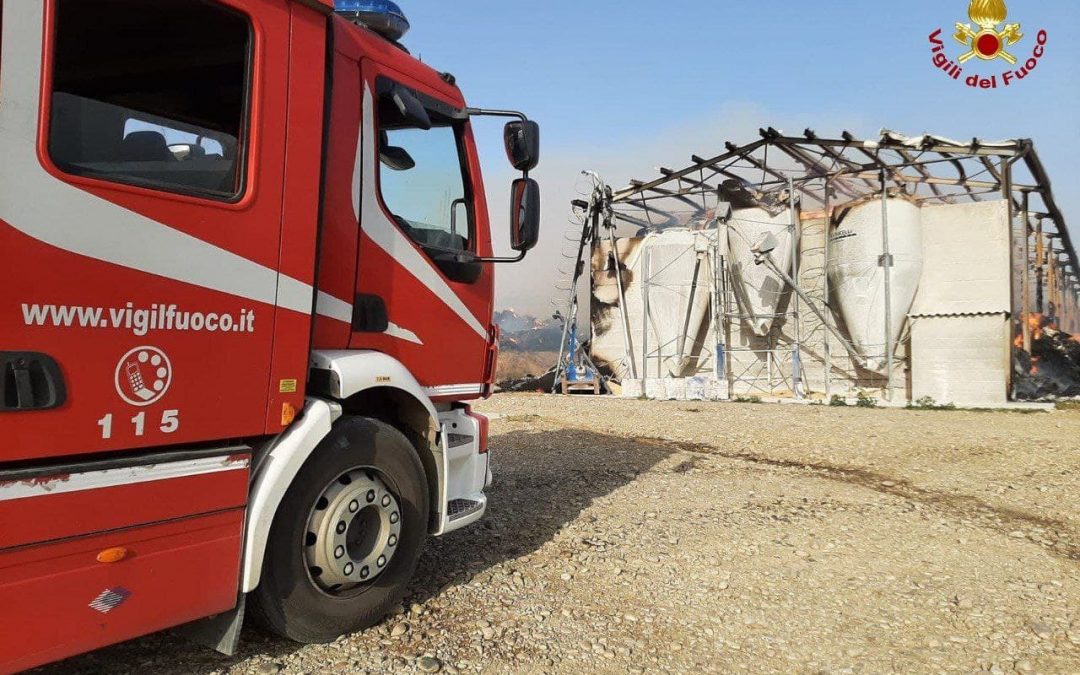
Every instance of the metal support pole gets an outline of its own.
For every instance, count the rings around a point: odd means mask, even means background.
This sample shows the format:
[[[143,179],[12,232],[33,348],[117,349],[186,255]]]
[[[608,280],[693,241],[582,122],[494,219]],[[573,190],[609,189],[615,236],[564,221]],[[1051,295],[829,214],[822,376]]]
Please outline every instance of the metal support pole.
[[[1046,258],[1043,228],[1043,219],[1041,216],[1038,220],[1035,242],[1036,246],[1035,252],[1036,258],[1035,272],[1036,270],[1036,303],[1037,311],[1041,314],[1046,314],[1045,301],[1045,272],[1044,267]]]
[[[887,379],[886,400],[890,402],[893,400],[893,378],[894,356],[892,309],[891,269],[893,263],[889,243],[888,214],[888,177],[886,169],[882,169],[881,173],[882,191],[882,221],[883,255],[880,263],[884,269],[885,334]]]
[[[1008,223],[1009,241],[1010,287],[1010,323],[1017,307],[1016,296],[1016,286],[1014,282],[1016,270],[1016,247],[1014,219],[1012,196],[1012,162],[1006,158],[1002,158],[1001,162],[1002,188],[1002,194],[1006,204],[1006,222]],[[1015,400],[1014,365],[1017,357],[1015,342],[1012,331],[1010,331],[1009,348],[1009,364],[1007,380],[1008,396],[1010,400]]]
[[[824,211],[825,215],[824,230],[824,259],[823,302],[826,307],[831,307],[831,288],[829,276],[829,268],[831,260],[831,228],[832,224],[830,186],[830,177],[824,177]],[[833,329],[830,323],[832,312],[820,317],[825,325],[824,341],[825,377],[825,396],[830,399],[832,393],[832,359],[830,335]]]
[[[649,316],[650,312],[649,301],[649,286],[651,275],[651,252],[648,247],[643,247],[642,258],[642,281],[643,303],[642,336],[642,363],[641,376],[642,394],[644,397],[647,393],[649,334]]]
[[[730,306],[730,288],[729,284],[730,274],[727,258],[727,250],[721,255],[720,273],[722,318],[724,335],[723,339],[725,354],[725,370],[724,375],[728,384],[728,399],[732,398],[734,394],[734,371],[732,341]],[[730,233],[725,232],[724,243],[729,242]],[[718,225],[718,250],[719,248],[719,223]],[[725,223],[725,228],[729,227]]]
[[[1050,244],[1050,252],[1048,255],[1047,278],[1048,292],[1048,300],[1046,314],[1052,316],[1056,314],[1057,308],[1057,298],[1058,276],[1057,260],[1053,252],[1053,242],[1051,239]]]
[[[800,295],[798,291],[800,266],[799,261],[799,218],[796,208],[794,178],[790,175],[788,179],[789,199],[791,247],[793,288],[794,320],[792,364],[792,387],[795,398],[800,400],[804,398],[803,387],[801,340],[801,318]]]
[[[1075,335],[1080,335],[1080,317],[1078,317],[1078,311],[1080,311],[1080,306],[1078,306],[1078,300],[1080,300],[1080,293],[1074,280],[1069,280],[1067,292],[1069,310],[1067,319],[1068,331]]]
[[[721,333],[721,309],[720,305],[721,293],[721,285],[720,278],[721,262],[719,248],[719,221],[716,220],[716,237],[710,245],[710,252],[711,256],[709,268],[710,272],[710,286],[711,300],[710,304],[711,318],[711,325],[714,341],[714,378],[718,383],[725,366],[725,356]]]
[[[766,353],[767,357],[768,372],[769,390],[770,394],[775,394],[774,361],[774,351],[771,347]]]
[[[1030,280],[1031,272],[1030,258],[1031,254],[1030,243],[1029,202],[1029,194],[1025,191],[1022,195],[1022,205],[1021,232],[1023,240],[1023,258],[1021,290],[1021,314],[1024,350],[1030,354],[1032,350],[1032,329],[1030,321],[1031,313],[1031,291]]]

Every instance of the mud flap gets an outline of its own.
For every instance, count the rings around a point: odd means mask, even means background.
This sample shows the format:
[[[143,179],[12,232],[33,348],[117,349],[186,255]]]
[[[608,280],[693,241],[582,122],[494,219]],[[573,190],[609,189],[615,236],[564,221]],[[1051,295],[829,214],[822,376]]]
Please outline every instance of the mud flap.
[[[195,644],[212,649],[226,656],[235,656],[238,650],[246,609],[245,594],[241,593],[238,598],[236,607],[227,612],[182,626],[177,629],[176,633]]]

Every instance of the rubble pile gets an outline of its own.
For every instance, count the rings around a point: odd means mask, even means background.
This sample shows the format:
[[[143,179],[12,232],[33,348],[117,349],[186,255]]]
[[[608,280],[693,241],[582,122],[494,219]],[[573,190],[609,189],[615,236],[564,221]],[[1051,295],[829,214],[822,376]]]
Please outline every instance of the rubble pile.
[[[556,367],[552,367],[549,371],[539,376],[529,375],[525,377],[504,381],[497,383],[499,391],[506,392],[515,392],[520,393],[539,392],[546,393],[551,392],[555,384]]]
[[[1031,400],[1041,400],[1080,397],[1080,336],[1074,336],[1051,327],[1044,327],[1033,337],[1031,355],[1020,350],[1016,365],[1016,393],[1019,398]]]

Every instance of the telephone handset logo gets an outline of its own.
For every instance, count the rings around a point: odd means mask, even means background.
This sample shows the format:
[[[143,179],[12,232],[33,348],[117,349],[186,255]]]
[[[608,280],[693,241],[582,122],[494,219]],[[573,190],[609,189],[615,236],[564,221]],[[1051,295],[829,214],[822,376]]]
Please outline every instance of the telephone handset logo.
[[[139,407],[148,406],[162,399],[171,385],[173,375],[171,362],[166,354],[156,347],[145,346],[132,349],[120,359],[115,372],[115,386],[120,397],[130,404]]]

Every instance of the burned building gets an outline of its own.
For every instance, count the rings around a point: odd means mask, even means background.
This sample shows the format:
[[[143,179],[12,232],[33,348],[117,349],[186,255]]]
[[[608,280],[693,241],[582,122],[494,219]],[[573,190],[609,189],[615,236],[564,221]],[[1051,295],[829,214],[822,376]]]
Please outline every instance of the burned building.
[[[1071,394],[1080,328],[1080,263],[1042,165],[1031,141],[961,142],[935,136],[909,137],[886,131],[875,139],[821,138],[809,130],[797,138],[769,129],[748,145],[728,144],[725,153],[709,159],[694,156],[692,165],[615,191],[599,182],[583,212],[584,242],[591,253],[591,359],[612,372],[627,397],[731,399],[751,396],[826,399],[869,395],[899,403],[919,401],[987,408],[1018,399]]]

